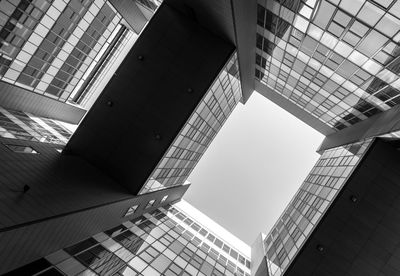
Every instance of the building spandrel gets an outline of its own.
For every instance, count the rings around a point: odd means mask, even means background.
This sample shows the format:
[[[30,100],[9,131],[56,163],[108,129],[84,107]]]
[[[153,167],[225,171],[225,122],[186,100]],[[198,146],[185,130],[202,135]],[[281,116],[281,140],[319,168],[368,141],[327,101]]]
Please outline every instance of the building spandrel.
[[[150,213],[98,234],[81,242],[58,251],[36,262],[41,264],[41,268],[35,271],[36,275],[46,275],[51,272],[55,275],[134,275],[149,276],[164,275],[168,276],[187,275],[209,276],[213,275],[228,276],[239,275],[250,276],[250,256],[235,248],[235,244],[231,244],[214,233],[211,225],[204,225],[191,216],[192,207],[187,209],[188,203],[181,204],[181,202],[173,207],[169,206],[165,208],[161,207]]]
[[[269,1],[259,0],[257,8],[256,63],[255,77],[258,82],[284,97],[334,130],[339,130],[355,124],[381,112],[388,110],[400,102],[400,90],[399,67],[400,61],[398,44],[400,40],[400,3],[396,1],[385,1],[347,0]]]
[[[239,73],[236,53],[235,52],[215,80],[182,129],[163,157],[142,189],[141,194],[153,191],[184,184],[187,178],[229,116],[240,100],[242,96],[240,84]]]
[[[324,151],[319,159],[286,208],[283,213],[264,240],[264,248],[269,272],[271,276],[283,275],[285,271],[296,256],[333,201],[340,191],[343,186],[367,151],[374,139],[366,139],[366,140]]]

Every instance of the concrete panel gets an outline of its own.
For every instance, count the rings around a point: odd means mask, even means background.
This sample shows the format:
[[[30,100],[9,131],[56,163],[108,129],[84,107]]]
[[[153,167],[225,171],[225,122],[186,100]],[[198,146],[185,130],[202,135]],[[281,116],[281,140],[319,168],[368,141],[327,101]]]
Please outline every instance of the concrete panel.
[[[74,124],[78,124],[85,114],[87,110],[52,99],[10,84],[0,81],[0,106],[9,109],[31,113],[39,117],[44,117],[58,120]]]
[[[194,20],[163,4],[152,19],[105,89],[68,143],[67,148],[72,155],[81,156],[133,193],[138,192],[185,123],[233,52],[234,46],[209,32],[197,24]],[[187,93],[190,88],[193,93]]]

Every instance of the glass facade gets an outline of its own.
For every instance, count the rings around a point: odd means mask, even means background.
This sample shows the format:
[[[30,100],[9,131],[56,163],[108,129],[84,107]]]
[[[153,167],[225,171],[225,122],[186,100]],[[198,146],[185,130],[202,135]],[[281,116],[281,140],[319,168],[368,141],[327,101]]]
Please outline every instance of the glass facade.
[[[19,1],[7,0],[0,3],[0,80],[55,99],[65,102],[76,94],[84,83],[88,76],[92,76],[92,71],[99,61],[112,62],[121,51],[119,46],[126,45],[125,40],[117,41],[117,49],[112,48],[116,45],[110,45],[119,30],[124,27],[122,17],[108,1],[100,0],[91,1],[87,0],[37,0],[31,1],[23,0]],[[133,31],[125,30],[124,38],[132,36]],[[81,100],[85,101],[88,96],[93,94],[90,90]],[[109,56],[103,57],[106,52]],[[113,49],[110,54],[109,48]]]
[[[334,129],[338,130],[348,127],[373,115],[389,109],[400,102],[400,59],[399,55],[400,29],[400,2],[391,0],[305,0],[273,1],[259,0],[257,13],[256,64],[255,78],[259,81]]]
[[[67,143],[72,134],[72,132],[62,125],[62,123],[55,120],[35,116],[29,113],[3,109],[5,108],[0,107],[0,137],[22,140],[51,143],[55,144],[64,145]]]
[[[187,178],[205,151],[241,98],[242,94],[240,84],[237,57],[235,53],[218,76],[190,117],[188,121],[157,166],[149,179],[143,187],[140,194],[184,184]]]
[[[184,275],[212,276],[235,275],[250,276],[250,265],[249,256],[245,256],[232,245],[219,238],[203,225],[197,222],[183,210],[175,207],[167,206],[133,220],[125,222],[121,225],[107,231],[98,234],[77,244],[65,248],[35,262],[35,275],[130,275],[153,276],[161,275],[170,276]],[[211,234],[215,239],[208,238]]]
[[[265,239],[265,253],[267,258],[268,268],[271,276],[283,275],[285,271],[313,230],[347,180],[356,166],[363,157],[373,139],[366,140],[324,151],[314,167],[301,186],[279,219]]]

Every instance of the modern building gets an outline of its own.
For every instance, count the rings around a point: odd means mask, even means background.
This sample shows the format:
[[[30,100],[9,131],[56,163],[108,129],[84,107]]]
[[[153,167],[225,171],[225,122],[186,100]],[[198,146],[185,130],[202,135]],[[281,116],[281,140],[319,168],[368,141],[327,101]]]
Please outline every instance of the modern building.
[[[159,8],[160,3],[151,1],[69,1],[57,0],[52,2],[40,1],[5,1],[1,9],[4,20],[3,59],[0,103],[1,109],[1,184],[2,204],[0,233],[2,246],[0,274],[9,271],[132,219],[178,201],[189,186],[186,179],[231,112],[242,97],[237,57],[234,44],[203,27],[185,11],[181,11],[182,5],[163,5]],[[20,45],[6,41],[13,36],[24,37]],[[73,133],[67,123],[80,125]],[[204,49],[213,49],[205,59],[202,55]],[[30,22],[30,13],[36,14]]]
[[[0,274],[14,270],[19,275],[37,273],[147,275],[366,275],[395,275],[400,272],[396,252],[398,238],[396,224],[398,144],[393,138],[400,129],[400,81],[399,76],[400,2],[391,0],[298,0],[288,1],[266,0],[251,1],[167,0],[82,1],[72,0],[8,0],[0,2],[0,194],[0,241],[2,245]],[[214,232],[217,226],[210,227],[176,206],[188,187],[187,178],[238,102],[245,103],[254,91],[258,92],[326,136],[318,151],[321,157],[271,232],[257,238],[250,255]],[[375,248],[380,254],[369,254]],[[186,247],[174,245],[178,241]]]
[[[395,275],[400,272],[396,255],[396,246],[388,247],[387,243],[397,244],[398,236],[394,222],[397,218],[393,210],[397,193],[396,187],[397,143],[374,137],[397,137],[398,124],[399,74],[398,67],[399,57],[400,22],[399,3],[395,1],[258,1],[257,8],[256,90],[327,136],[318,150],[321,157],[271,231],[258,237],[253,246],[252,258],[254,275]]]
[[[388,138],[374,138],[338,147],[324,151],[318,161],[270,232],[258,238],[252,249],[252,262],[258,261],[254,270],[258,270],[257,275],[396,275],[399,271],[397,252],[398,252],[398,225],[397,221],[399,188],[398,183],[398,139]]]
[[[139,275],[147,276],[158,275],[174,276],[179,275],[244,275],[250,276],[250,247],[239,240],[186,202],[182,201],[173,206],[167,205],[137,218],[127,221],[120,225],[95,235],[78,243],[57,251],[37,261],[11,272],[16,275],[34,274],[39,275]],[[211,229],[218,230],[217,234]]]

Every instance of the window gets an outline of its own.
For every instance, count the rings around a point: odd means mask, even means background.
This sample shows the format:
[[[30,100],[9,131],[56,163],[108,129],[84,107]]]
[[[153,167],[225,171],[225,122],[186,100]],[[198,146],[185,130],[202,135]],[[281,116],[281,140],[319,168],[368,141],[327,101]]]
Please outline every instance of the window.
[[[9,144],[5,144],[6,147],[15,152],[20,153],[36,154],[40,154],[38,152],[31,147],[29,146],[17,145]]]
[[[124,214],[125,218],[127,216],[129,216],[135,213],[135,212],[139,206],[140,205],[136,205],[129,207],[129,208],[125,215]]]
[[[214,243],[217,247],[222,248],[223,242],[219,239],[217,238]]]
[[[202,236],[205,236],[209,233],[204,229],[202,228],[199,232]]]
[[[147,203],[146,208],[146,209],[152,207],[155,202],[155,200],[151,200]]]

